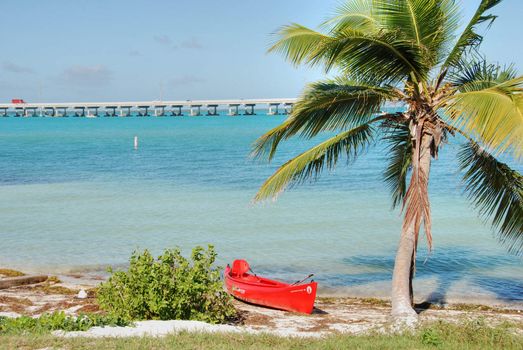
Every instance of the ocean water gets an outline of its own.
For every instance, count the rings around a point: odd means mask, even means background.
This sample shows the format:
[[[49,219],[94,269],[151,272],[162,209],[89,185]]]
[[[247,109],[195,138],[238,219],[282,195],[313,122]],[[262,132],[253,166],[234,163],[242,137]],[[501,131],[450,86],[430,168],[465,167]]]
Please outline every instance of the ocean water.
[[[388,157],[379,143],[354,163],[347,166],[342,162],[336,170],[324,174],[317,183],[300,186],[286,192],[275,202],[254,204],[252,200],[259,186],[279,165],[312,143],[296,139],[285,144],[272,164],[254,161],[249,156],[250,146],[256,138],[284,120],[284,116],[258,116],[244,117],[81,118],[0,118],[0,265],[31,271],[62,273],[103,271],[107,265],[124,266],[133,250],[146,248],[157,254],[166,248],[180,246],[187,254],[193,246],[213,244],[219,254],[218,263],[223,265],[235,258],[246,258],[258,273],[292,281],[313,273],[324,294],[389,296],[393,262],[401,226],[400,210],[392,210],[389,192],[381,177]],[[415,289],[418,297],[436,301],[465,300],[523,303],[523,262],[521,258],[508,254],[463,196],[455,156],[459,146],[453,142],[445,146],[432,168],[430,193],[432,202],[434,249],[429,256],[424,239],[420,242]],[[133,150],[133,137],[139,137],[139,149]]]

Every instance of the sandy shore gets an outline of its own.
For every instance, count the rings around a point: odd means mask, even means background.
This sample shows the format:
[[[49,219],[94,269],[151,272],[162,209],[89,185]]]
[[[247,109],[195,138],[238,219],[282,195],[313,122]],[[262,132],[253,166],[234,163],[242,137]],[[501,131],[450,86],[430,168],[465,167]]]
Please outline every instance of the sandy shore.
[[[148,321],[136,323],[135,327],[118,327],[94,328],[87,332],[70,333],[68,336],[133,336],[146,334],[159,335],[180,331],[244,331],[252,333],[267,332],[280,335],[307,336],[316,337],[338,332],[356,334],[373,330],[387,329],[391,321],[389,317],[390,307],[388,300],[371,298],[327,297],[318,297],[313,315],[303,315],[259,307],[236,301],[234,303],[241,316],[238,322],[232,325],[209,325],[201,322],[185,321]],[[71,275],[66,277],[62,276],[43,283],[0,290],[0,316],[15,317],[21,315],[37,316],[45,312],[60,311],[73,315],[89,312],[100,312],[95,297],[95,285],[101,282],[97,277],[87,280],[81,275]],[[480,318],[492,324],[496,324],[506,321],[514,322],[523,325],[523,311],[519,305],[509,306],[505,305],[493,306],[469,304],[450,304],[443,307],[422,302],[418,307],[421,323],[437,320],[453,321]],[[78,298],[78,293],[81,289],[87,292],[87,298]]]

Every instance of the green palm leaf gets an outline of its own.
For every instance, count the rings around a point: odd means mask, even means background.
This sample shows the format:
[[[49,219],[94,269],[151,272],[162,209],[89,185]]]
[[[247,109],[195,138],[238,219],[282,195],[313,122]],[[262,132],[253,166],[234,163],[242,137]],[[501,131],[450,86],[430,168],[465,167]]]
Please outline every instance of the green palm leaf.
[[[296,103],[290,116],[284,123],[268,132],[257,140],[253,148],[253,156],[258,157],[268,156],[269,160],[273,157],[279,143],[283,140],[297,134],[309,138],[313,137],[323,131],[337,131],[355,127],[369,121],[375,114],[379,112],[385,102],[396,99],[395,91],[387,87],[367,85],[361,82],[340,78],[340,79],[318,82],[310,85]]]
[[[462,61],[456,67],[449,76],[449,82],[461,92],[476,91],[493,87],[507,81],[515,79],[517,77],[517,73],[512,65],[504,67],[497,64],[489,64],[483,58],[482,60]]]
[[[351,0],[353,1],[348,1],[342,4],[336,9],[334,17],[324,22],[321,27],[326,29],[331,33],[341,32],[347,29],[358,30],[370,33],[371,32],[375,32],[382,29],[381,22],[373,2],[366,0]]]
[[[279,52],[295,65],[306,64],[312,66],[323,65],[327,72],[334,67],[341,69],[348,75],[352,77],[359,77],[368,81],[377,81],[385,83],[397,83],[408,77],[412,73],[419,77],[425,77],[429,71],[425,65],[422,53],[417,46],[410,41],[399,37],[396,31],[377,31],[366,28],[355,29],[347,27],[342,30],[332,32],[327,35],[297,24],[293,24],[283,27],[277,33],[278,39],[268,52]]]
[[[477,143],[472,141],[464,145],[458,156],[465,186],[465,190],[468,197],[479,210],[481,216],[487,218],[492,216],[492,225],[499,233],[501,241],[508,247],[510,251],[518,254],[523,253],[523,176],[505,164],[500,162],[480,147]]]
[[[483,23],[488,23],[489,27],[497,17],[495,15],[485,13],[489,10],[499,4],[503,0],[482,0],[475,13],[465,29],[448,55],[446,60],[442,66],[442,69],[458,65],[463,55],[466,51],[476,49],[481,44],[483,37],[477,33],[477,26]]]
[[[410,41],[400,37],[396,32],[382,31],[370,34],[354,30],[345,30],[337,34],[336,40],[328,46],[326,66],[327,71],[334,66],[339,67],[347,76],[356,76],[371,81],[380,82],[384,84],[397,84],[405,80],[412,73],[421,80],[427,77],[430,67],[426,65],[422,50]]]
[[[521,157],[523,153],[523,76],[494,84],[488,81],[470,81],[460,87],[463,92],[457,94],[446,100],[445,110],[452,118],[455,126],[461,128],[478,139],[490,148],[500,151],[511,149],[517,157]]]
[[[280,38],[269,48],[269,52],[278,52],[283,54],[288,61],[292,62],[295,66],[305,63],[311,64],[318,63],[320,58],[324,55],[323,48],[334,39],[329,36],[306,27],[295,23],[281,27],[280,30],[275,34]]]
[[[263,184],[255,197],[255,201],[259,201],[270,197],[275,198],[291,184],[297,184],[309,179],[316,179],[325,167],[329,169],[333,169],[344,152],[347,161],[354,160],[361,151],[372,142],[374,130],[369,122],[350,130],[341,133],[327,140],[304,152],[284,164],[269,178]]]
[[[424,58],[428,67],[431,67],[438,63],[444,53],[443,49],[454,31],[457,27],[458,20],[455,2],[450,0],[382,0],[373,2],[378,12],[383,26],[391,30],[395,30],[399,32],[409,40],[415,43],[422,50]]]

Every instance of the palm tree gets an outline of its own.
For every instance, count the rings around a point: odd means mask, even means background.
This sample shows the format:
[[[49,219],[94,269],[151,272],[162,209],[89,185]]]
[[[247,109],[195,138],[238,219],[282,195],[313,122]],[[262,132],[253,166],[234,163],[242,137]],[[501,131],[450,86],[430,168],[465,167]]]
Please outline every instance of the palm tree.
[[[482,0],[472,18],[462,33],[456,33],[460,18],[457,3],[452,0],[350,0],[338,8],[335,17],[323,23],[317,31],[295,23],[282,27],[277,34],[278,38],[269,51],[282,53],[294,65],[322,66],[326,73],[334,73],[337,77],[308,85],[294,106],[287,120],[258,139],[253,147],[253,155],[271,160],[281,142],[297,135],[309,139],[323,132],[338,133],[282,165],[260,188],[254,200],[275,198],[290,185],[316,178],[324,168],[333,168],[342,157],[351,161],[379,138],[388,145],[388,164],[383,175],[392,193],[393,208],[401,204],[404,216],[392,279],[392,316],[414,318],[412,283],[419,234],[422,227],[430,250],[432,245],[430,204],[428,195],[429,173],[432,159],[436,159],[443,144],[453,136],[463,143],[458,158],[464,182],[464,191],[482,216],[490,220],[499,240],[514,254],[523,253],[523,176],[496,158],[502,153],[520,162],[523,154],[523,76],[518,76],[513,67],[487,63],[478,50],[483,37],[477,33],[479,25],[490,26],[496,17],[489,12],[502,0]],[[396,113],[379,112],[390,102],[405,105],[405,111]]]

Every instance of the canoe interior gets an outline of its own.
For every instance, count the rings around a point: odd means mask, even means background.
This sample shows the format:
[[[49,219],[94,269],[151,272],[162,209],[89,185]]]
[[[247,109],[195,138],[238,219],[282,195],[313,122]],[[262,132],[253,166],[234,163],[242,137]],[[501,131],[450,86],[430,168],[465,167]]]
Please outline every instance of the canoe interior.
[[[261,277],[256,276],[249,274],[244,274],[241,278],[235,277],[234,277],[229,274],[229,278],[232,280],[242,283],[256,285],[269,288],[280,288],[290,286],[290,284],[288,284],[281,282]]]

